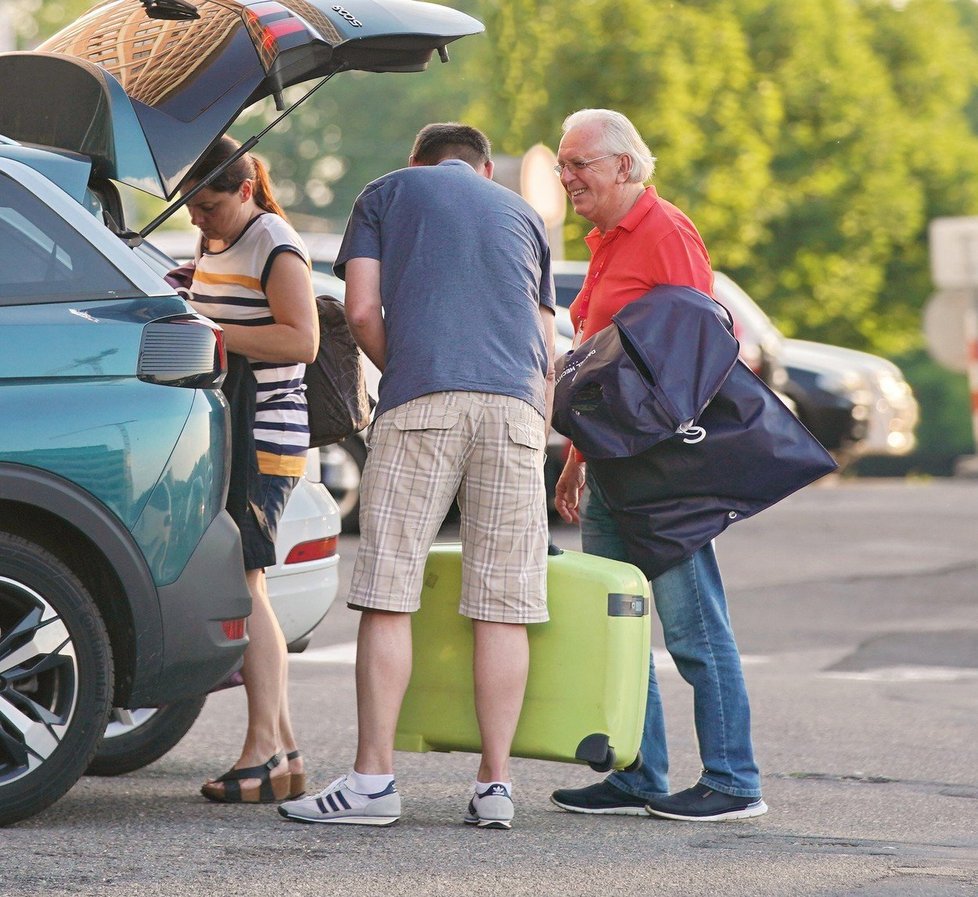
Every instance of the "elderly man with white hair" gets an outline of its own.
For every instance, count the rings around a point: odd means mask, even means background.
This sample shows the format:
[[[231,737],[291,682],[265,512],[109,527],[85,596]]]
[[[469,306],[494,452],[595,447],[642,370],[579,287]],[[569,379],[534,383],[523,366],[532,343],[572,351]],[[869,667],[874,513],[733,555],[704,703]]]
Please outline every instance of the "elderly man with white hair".
[[[653,595],[666,645],[682,677],[693,686],[696,731],[703,770],[695,786],[670,795],[663,711],[651,655],[649,669],[648,698],[639,769],[612,773],[606,780],[583,788],[556,790],[551,800],[567,811],[597,814],[651,815],[669,819],[716,821],[754,817],[766,812],[751,740],[749,703],[738,650],[728,616],[726,599],[712,543],[708,543],[652,580]],[[629,118],[613,110],[585,109],[571,114],[564,122],[556,170],[576,212],[595,226],[585,238],[592,255],[587,277],[570,310],[580,342],[613,323],[611,316],[661,283],[691,287],[713,296],[713,275],[707,250],[693,223],[681,210],[659,197],[654,186],[644,186],[654,172],[655,159]],[[634,540],[627,541],[603,491],[586,464],[586,458],[573,449],[556,486],[556,509],[567,522],[579,522],[585,552],[639,564]]]

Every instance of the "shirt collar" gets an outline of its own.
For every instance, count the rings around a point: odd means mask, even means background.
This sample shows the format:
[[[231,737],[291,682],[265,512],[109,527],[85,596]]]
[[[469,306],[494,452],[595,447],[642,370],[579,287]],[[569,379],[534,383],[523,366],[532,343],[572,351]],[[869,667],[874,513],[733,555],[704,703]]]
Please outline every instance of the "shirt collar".
[[[475,173],[475,171],[469,163],[457,158],[450,158],[443,160],[436,165],[441,166],[449,165],[456,166],[461,165],[468,168]]]
[[[632,231],[636,228],[652,208],[658,200],[658,195],[656,189],[653,185],[648,185],[638,199],[619,224],[610,231],[603,235],[596,226],[585,236],[585,241],[592,251],[601,243],[602,239],[611,235],[620,229]]]

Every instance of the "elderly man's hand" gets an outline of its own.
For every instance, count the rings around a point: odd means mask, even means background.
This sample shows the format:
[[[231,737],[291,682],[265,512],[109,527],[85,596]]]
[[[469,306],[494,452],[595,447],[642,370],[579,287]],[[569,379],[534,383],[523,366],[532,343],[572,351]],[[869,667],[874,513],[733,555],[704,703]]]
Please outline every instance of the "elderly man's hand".
[[[580,520],[579,509],[579,502],[585,479],[585,464],[577,458],[576,450],[572,447],[568,455],[567,461],[555,487],[555,507],[558,513],[565,522],[579,524]]]

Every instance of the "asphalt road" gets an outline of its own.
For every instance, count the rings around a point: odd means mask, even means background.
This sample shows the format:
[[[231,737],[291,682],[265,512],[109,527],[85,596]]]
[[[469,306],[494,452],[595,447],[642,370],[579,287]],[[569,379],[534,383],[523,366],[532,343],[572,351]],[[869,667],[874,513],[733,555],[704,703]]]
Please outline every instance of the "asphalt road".
[[[561,812],[547,800],[552,788],[598,780],[588,768],[523,759],[513,762],[518,814],[513,832],[475,831],[460,823],[476,760],[467,754],[397,754],[404,815],[391,829],[295,825],[279,819],[273,807],[213,806],[196,794],[200,782],[230,765],[240,744],[244,703],[241,688],[212,695],[195,727],[171,753],[145,770],[112,779],[85,779],[51,809],[33,819],[0,831],[0,895],[209,895],[351,895],[623,895],[757,897],[974,897],[978,890],[978,481],[863,482],[812,487],[752,519],[737,524],[717,541],[752,700],[754,736],[770,813],[755,820],[720,824],[671,822],[635,817],[584,817]],[[291,660],[293,714],[316,788],[349,768],[355,734],[352,649],[357,616],[342,606],[342,594],[305,655]],[[687,787],[697,776],[690,691],[671,665],[654,635],[667,718],[675,788]],[[558,527],[554,541],[567,548],[577,547],[576,531]],[[343,539],[344,565],[348,573],[357,541]]]

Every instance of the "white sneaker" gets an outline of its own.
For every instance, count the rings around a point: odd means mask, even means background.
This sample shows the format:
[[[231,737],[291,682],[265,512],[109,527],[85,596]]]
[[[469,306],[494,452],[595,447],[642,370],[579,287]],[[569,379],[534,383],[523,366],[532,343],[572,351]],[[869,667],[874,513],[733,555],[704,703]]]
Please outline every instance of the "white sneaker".
[[[491,783],[483,793],[475,792],[468,805],[464,820],[465,824],[476,825],[481,828],[506,829],[511,829],[514,815],[514,805],[508,789],[502,783]]]
[[[278,807],[279,814],[288,819],[308,823],[332,823],[386,826],[398,821],[401,810],[400,796],[393,781],[382,791],[372,794],[361,794],[348,789],[346,775],[334,781],[319,794],[285,802]]]

